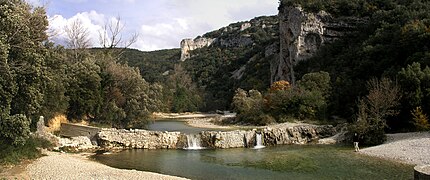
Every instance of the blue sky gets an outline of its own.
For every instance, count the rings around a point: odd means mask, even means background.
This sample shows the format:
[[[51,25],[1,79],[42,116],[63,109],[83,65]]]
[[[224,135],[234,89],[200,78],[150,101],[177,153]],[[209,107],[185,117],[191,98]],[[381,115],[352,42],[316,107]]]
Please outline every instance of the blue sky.
[[[218,29],[234,22],[249,20],[256,16],[277,14],[278,0],[25,0],[35,5],[42,5],[46,7],[49,18],[51,32],[55,32],[55,37],[52,39],[63,45],[65,34],[63,28],[78,18],[90,32],[91,40],[93,46],[98,46],[98,33],[106,21],[113,20],[119,16],[125,25],[124,36],[128,34],[135,33],[139,33],[139,40],[131,47],[145,51],[180,47],[179,46],[180,41],[185,38],[192,38],[210,31]]]

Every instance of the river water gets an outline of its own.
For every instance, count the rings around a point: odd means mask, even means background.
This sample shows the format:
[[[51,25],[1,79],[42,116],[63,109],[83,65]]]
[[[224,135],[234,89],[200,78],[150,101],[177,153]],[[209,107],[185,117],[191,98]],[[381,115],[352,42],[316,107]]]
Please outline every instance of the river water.
[[[129,150],[114,154],[102,155],[97,155],[93,157],[96,161],[117,168],[141,170],[195,179],[310,179],[413,179],[413,167],[395,162],[366,156],[353,152],[353,148],[349,147],[328,145],[285,145],[283,146],[268,147],[261,149],[249,149],[245,148],[229,149],[183,150]]]
[[[158,120],[154,121],[149,124],[147,129],[149,130],[156,131],[175,131],[184,133],[189,134],[197,134],[202,131],[210,130],[212,129],[200,128],[192,127],[187,125],[185,121],[182,121],[173,119],[171,120]]]
[[[413,167],[395,162],[367,156],[353,152],[353,148],[349,146],[327,145],[285,145],[256,149],[247,148],[225,149],[180,150],[144,150],[140,149],[132,150],[127,150],[119,153],[111,154],[102,154],[93,156],[93,159],[109,166],[124,169],[132,169],[146,171],[195,179],[299,179],[409,179],[413,179]],[[184,121],[172,120],[160,120],[149,125],[148,129],[158,131],[177,131],[188,134],[197,134],[201,131],[211,129],[196,128],[188,126]],[[189,148],[192,149],[201,149],[199,148]]]
[[[353,148],[348,146],[330,145],[285,145],[256,149],[247,148],[225,149],[181,150],[145,150],[139,149],[123,151],[119,153],[93,156],[93,159],[109,166],[124,169],[132,169],[146,171],[195,179],[314,179],[413,179],[413,168],[412,166],[363,155],[353,152]],[[147,129],[161,131],[177,131],[189,134],[195,134],[208,129],[196,128],[188,126],[183,121],[167,120],[151,123]]]

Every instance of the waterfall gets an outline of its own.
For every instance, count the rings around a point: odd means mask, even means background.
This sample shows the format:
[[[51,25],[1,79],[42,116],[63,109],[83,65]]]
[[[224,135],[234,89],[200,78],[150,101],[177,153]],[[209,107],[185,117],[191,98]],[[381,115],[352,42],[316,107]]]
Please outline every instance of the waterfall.
[[[260,149],[265,147],[262,142],[262,135],[260,133],[256,133],[256,146],[255,144],[254,149]]]
[[[200,135],[192,134],[188,135],[186,135],[187,139],[187,147],[183,148],[185,149],[192,150],[204,149],[205,148],[201,147],[200,142],[201,142]]]

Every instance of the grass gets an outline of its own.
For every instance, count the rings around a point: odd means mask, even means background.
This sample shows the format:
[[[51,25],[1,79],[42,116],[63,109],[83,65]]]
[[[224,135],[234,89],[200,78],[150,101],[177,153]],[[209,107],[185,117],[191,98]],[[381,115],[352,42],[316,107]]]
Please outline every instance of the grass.
[[[37,149],[40,148],[47,148],[52,146],[50,142],[42,139],[36,138],[29,138],[25,144],[21,146],[14,146],[9,143],[5,142],[2,140],[0,140],[0,165],[4,165],[17,164],[23,160],[28,159],[34,159],[42,156],[41,152]]]
[[[412,178],[413,166],[399,163],[361,155],[353,152],[350,147],[328,146],[289,146],[289,150],[268,155],[258,161],[242,163],[242,166],[260,169],[264,169],[281,172],[285,172],[302,175],[310,175],[324,179],[375,179],[376,176],[379,179],[408,179]]]

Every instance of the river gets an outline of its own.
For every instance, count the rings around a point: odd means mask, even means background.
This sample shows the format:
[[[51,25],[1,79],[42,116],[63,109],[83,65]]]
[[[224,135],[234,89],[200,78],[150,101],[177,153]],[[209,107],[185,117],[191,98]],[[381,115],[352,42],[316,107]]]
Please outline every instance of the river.
[[[195,179],[413,179],[413,167],[400,163],[367,156],[353,152],[352,146],[330,145],[285,145],[256,149],[247,148],[225,149],[181,150],[127,150],[119,153],[111,154],[102,154],[93,156],[94,160],[113,167],[125,169],[133,169],[153,172]],[[151,130],[164,131],[177,131],[189,134],[196,134],[206,129],[190,127],[184,121],[170,120],[164,120],[160,121],[156,121],[148,127]]]

